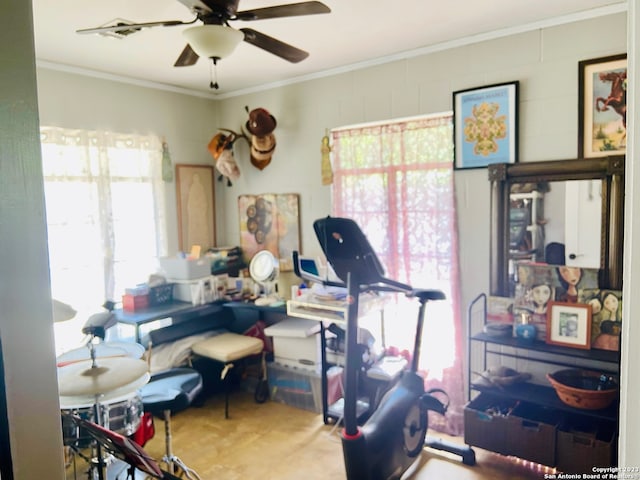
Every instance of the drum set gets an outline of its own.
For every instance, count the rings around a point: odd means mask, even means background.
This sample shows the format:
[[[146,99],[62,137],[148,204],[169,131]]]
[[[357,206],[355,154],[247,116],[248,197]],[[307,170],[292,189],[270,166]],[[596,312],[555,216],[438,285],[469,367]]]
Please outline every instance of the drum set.
[[[142,359],[145,349],[141,344],[125,342],[104,342],[104,336],[99,336],[90,330],[91,338],[84,347],[66,352],[57,358],[59,391],[62,420],[63,440],[68,466],[73,462],[75,468],[76,455],[90,464],[90,478],[105,479],[107,469],[114,460],[112,453],[105,453],[87,425],[97,425],[109,431],[128,437],[137,431],[142,421],[144,410],[140,389],[149,382],[150,376],[148,363]]]

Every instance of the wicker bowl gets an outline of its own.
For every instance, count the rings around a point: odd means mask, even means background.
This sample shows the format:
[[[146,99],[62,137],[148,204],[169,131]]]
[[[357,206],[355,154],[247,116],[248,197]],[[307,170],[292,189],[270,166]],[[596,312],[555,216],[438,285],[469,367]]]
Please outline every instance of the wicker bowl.
[[[616,399],[618,392],[617,383],[611,378],[596,372],[577,369],[565,369],[553,373],[547,374],[547,378],[555,390],[561,401],[572,407],[581,409],[594,410],[602,409],[608,407]]]

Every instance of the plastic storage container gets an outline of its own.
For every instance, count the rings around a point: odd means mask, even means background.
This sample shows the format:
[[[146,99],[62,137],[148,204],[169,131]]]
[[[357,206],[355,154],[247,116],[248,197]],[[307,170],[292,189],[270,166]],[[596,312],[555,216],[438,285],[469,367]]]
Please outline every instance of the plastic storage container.
[[[160,267],[166,278],[174,280],[193,280],[211,275],[211,262],[208,258],[192,259],[173,257],[160,257],[159,259]]]
[[[298,408],[311,411],[318,413],[322,413],[322,395],[321,374],[315,372],[292,367],[276,363],[269,363],[267,367],[268,369],[268,382],[270,390],[270,396],[271,400],[289,405]]]
[[[265,329],[265,335],[273,337],[274,349],[274,361],[283,365],[320,372],[321,365],[320,342],[319,334],[320,326],[318,321],[298,318],[286,318]]]

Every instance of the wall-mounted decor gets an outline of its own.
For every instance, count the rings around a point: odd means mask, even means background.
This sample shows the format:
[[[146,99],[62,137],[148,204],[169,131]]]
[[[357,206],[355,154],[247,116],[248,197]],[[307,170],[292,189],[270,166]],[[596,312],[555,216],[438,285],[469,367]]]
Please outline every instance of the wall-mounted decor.
[[[518,97],[519,81],[511,82],[453,92],[455,169],[481,168],[494,163],[516,163],[518,155]]]
[[[179,241],[180,251],[189,252],[194,245],[199,245],[203,251],[215,246],[215,208],[214,185],[214,167],[206,165],[198,165],[176,164],[176,187]]]
[[[627,78],[627,58],[626,54],[598,58],[579,62],[579,96],[578,110],[579,114],[578,135],[578,157],[583,158],[625,154],[626,149],[626,100]]]
[[[549,306],[547,320],[547,343],[575,348],[590,349],[591,343],[591,306],[587,304],[568,303],[560,302],[551,302]]]
[[[257,251],[268,250],[279,260],[279,271],[293,271],[292,252],[299,249],[300,240],[299,227],[299,194],[262,194],[258,195],[239,195],[238,200],[240,235],[240,244],[242,248],[244,260],[248,265]]]

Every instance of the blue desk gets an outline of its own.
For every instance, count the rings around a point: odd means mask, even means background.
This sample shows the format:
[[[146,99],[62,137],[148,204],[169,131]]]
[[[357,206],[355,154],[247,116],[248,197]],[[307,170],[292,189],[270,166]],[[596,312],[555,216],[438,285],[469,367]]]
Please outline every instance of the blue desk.
[[[113,311],[119,324],[123,324],[133,326],[135,330],[135,342],[142,343],[142,336],[140,332],[141,326],[159,320],[168,318],[172,318],[172,324],[199,317],[206,317],[221,312],[222,306],[222,302],[214,302],[202,305],[195,306],[190,303],[174,301],[174,302],[143,309],[135,312],[127,312],[121,309],[117,309]]]

